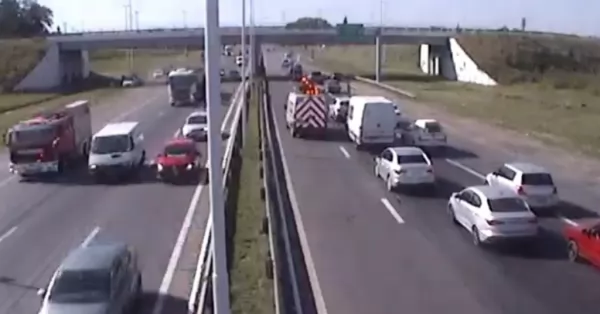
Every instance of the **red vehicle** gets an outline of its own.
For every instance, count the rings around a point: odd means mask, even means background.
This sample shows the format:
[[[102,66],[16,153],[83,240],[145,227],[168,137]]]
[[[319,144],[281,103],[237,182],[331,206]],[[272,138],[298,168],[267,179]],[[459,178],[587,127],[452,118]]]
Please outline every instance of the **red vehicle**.
[[[158,155],[156,161],[157,175],[159,179],[167,181],[178,179],[178,178],[191,180],[198,179],[204,167],[204,166],[201,162],[202,157],[197,148],[196,144],[193,140],[185,138],[176,138],[167,142],[163,151],[163,152]]]
[[[87,100],[82,100],[67,105],[60,109],[37,115],[28,120],[22,121],[9,128],[5,136],[5,141],[10,153],[10,168],[11,172],[27,177],[47,173],[60,173],[68,167],[75,165],[75,161],[87,161],[88,154],[92,135],[89,103]]]
[[[577,224],[567,226],[564,231],[568,244],[567,243],[569,259],[572,261],[586,260],[597,267],[600,267],[600,218],[589,218],[587,219],[576,220]]]

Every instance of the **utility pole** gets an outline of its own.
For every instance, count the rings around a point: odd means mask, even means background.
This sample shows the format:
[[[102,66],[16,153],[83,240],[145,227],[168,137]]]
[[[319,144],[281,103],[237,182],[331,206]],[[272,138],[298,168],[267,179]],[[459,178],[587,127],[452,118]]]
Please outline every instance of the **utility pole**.
[[[135,25],[136,31],[139,31],[140,27],[139,29],[139,12],[137,9],[135,12]]]
[[[206,0],[205,17],[205,67],[207,78],[206,86],[207,98],[208,133],[209,185],[210,206],[212,221],[213,278],[213,301],[215,314],[230,314],[229,281],[227,268],[225,218],[222,183],[223,179],[221,166],[222,154],[222,141],[219,116],[222,109],[220,88],[221,82],[220,73],[221,45],[219,15],[219,0]]]
[[[242,88],[245,88],[247,82],[246,69],[247,71],[246,62],[246,53],[245,55],[246,47],[246,0],[242,0],[242,16],[241,43],[242,57],[243,59],[241,73],[242,71]],[[247,120],[247,104],[246,95],[245,91],[243,92],[242,101],[242,146],[246,145],[245,144],[247,128],[246,126]]]
[[[249,0],[250,12],[249,11],[250,33],[250,37],[249,60],[251,65],[250,68],[250,78],[254,79],[256,73],[255,72],[256,68],[255,70],[256,65],[255,61],[255,51],[254,51],[256,43],[255,40],[255,34],[254,11],[254,2],[253,0]],[[246,58],[245,51],[244,53],[244,58]]]
[[[134,15],[132,3],[132,0],[128,0],[129,15],[130,27],[133,32],[134,26],[134,20],[133,15]],[[129,63],[130,71],[131,75],[133,73],[134,65],[134,49],[132,48],[130,48],[130,59]]]
[[[187,14],[186,10],[182,10],[182,17],[183,27],[186,28],[187,28]]]

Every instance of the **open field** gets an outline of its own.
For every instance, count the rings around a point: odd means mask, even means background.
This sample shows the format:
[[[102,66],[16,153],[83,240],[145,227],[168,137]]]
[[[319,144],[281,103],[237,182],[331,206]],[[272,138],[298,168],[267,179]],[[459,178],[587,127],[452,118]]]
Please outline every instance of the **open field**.
[[[265,205],[261,198],[260,189],[263,185],[259,173],[260,162],[259,129],[259,95],[256,87],[251,94],[258,96],[251,99],[249,113],[248,132],[242,154],[241,173],[237,189],[231,188],[237,191],[236,207],[231,213],[233,220],[229,225],[232,229],[229,242],[230,248],[229,260],[230,259],[231,304],[232,314],[269,314],[274,312],[273,281],[267,277],[266,265],[269,247],[267,237],[262,231],[262,224],[265,213]]]
[[[177,50],[171,49],[157,50],[142,49],[134,51],[133,66],[131,72],[138,74],[140,77],[145,78],[157,67],[171,66],[176,67],[196,65],[196,66],[203,65],[203,61],[200,50],[189,50],[187,54],[181,49]],[[90,58],[91,68],[94,72],[110,76],[119,76],[125,74],[129,74],[129,60],[127,57],[127,50],[108,50],[106,51],[96,51],[90,53]]]
[[[419,103],[460,115],[488,122],[534,136],[544,141],[600,157],[600,140],[596,134],[600,113],[600,78],[596,75],[600,69],[600,43],[571,37],[543,38],[530,38],[517,36],[487,35],[483,36],[462,36],[459,41],[476,62],[501,84],[495,88],[442,80],[420,74],[417,66],[418,46],[389,46],[385,48],[384,75],[393,74],[394,80],[386,83],[415,94]],[[331,71],[348,72],[366,75],[374,75],[374,47],[341,47],[313,48],[315,65]]]

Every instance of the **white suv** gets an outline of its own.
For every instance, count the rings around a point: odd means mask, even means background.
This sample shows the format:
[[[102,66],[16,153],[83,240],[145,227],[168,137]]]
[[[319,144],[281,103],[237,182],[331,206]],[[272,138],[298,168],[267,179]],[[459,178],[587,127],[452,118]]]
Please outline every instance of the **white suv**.
[[[560,200],[558,196],[557,189],[549,172],[542,167],[534,164],[522,162],[514,162],[505,164],[495,171],[486,175],[486,184],[494,186],[502,186],[510,189],[514,191],[533,208],[544,208],[553,207],[559,204]]]

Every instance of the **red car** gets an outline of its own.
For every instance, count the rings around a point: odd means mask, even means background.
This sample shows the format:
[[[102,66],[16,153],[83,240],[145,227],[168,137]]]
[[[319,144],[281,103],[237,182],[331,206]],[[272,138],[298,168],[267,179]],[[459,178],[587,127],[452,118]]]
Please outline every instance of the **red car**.
[[[167,142],[162,153],[157,156],[156,161],[156,165],[158,178],[163,180],[186,179],[198,179],[203,169],[203,165],[201,162],[201,155],[196,146],[196,144],[193,140],[185,138],[176,138]]]
[[[576,220],[576,224],[568,224],[564,231],[568,244],[568,253],[570,261],[578,261],[582,259],[586,260],[595,266],[600,267],[600,218],[588,218],[586,219]]]

